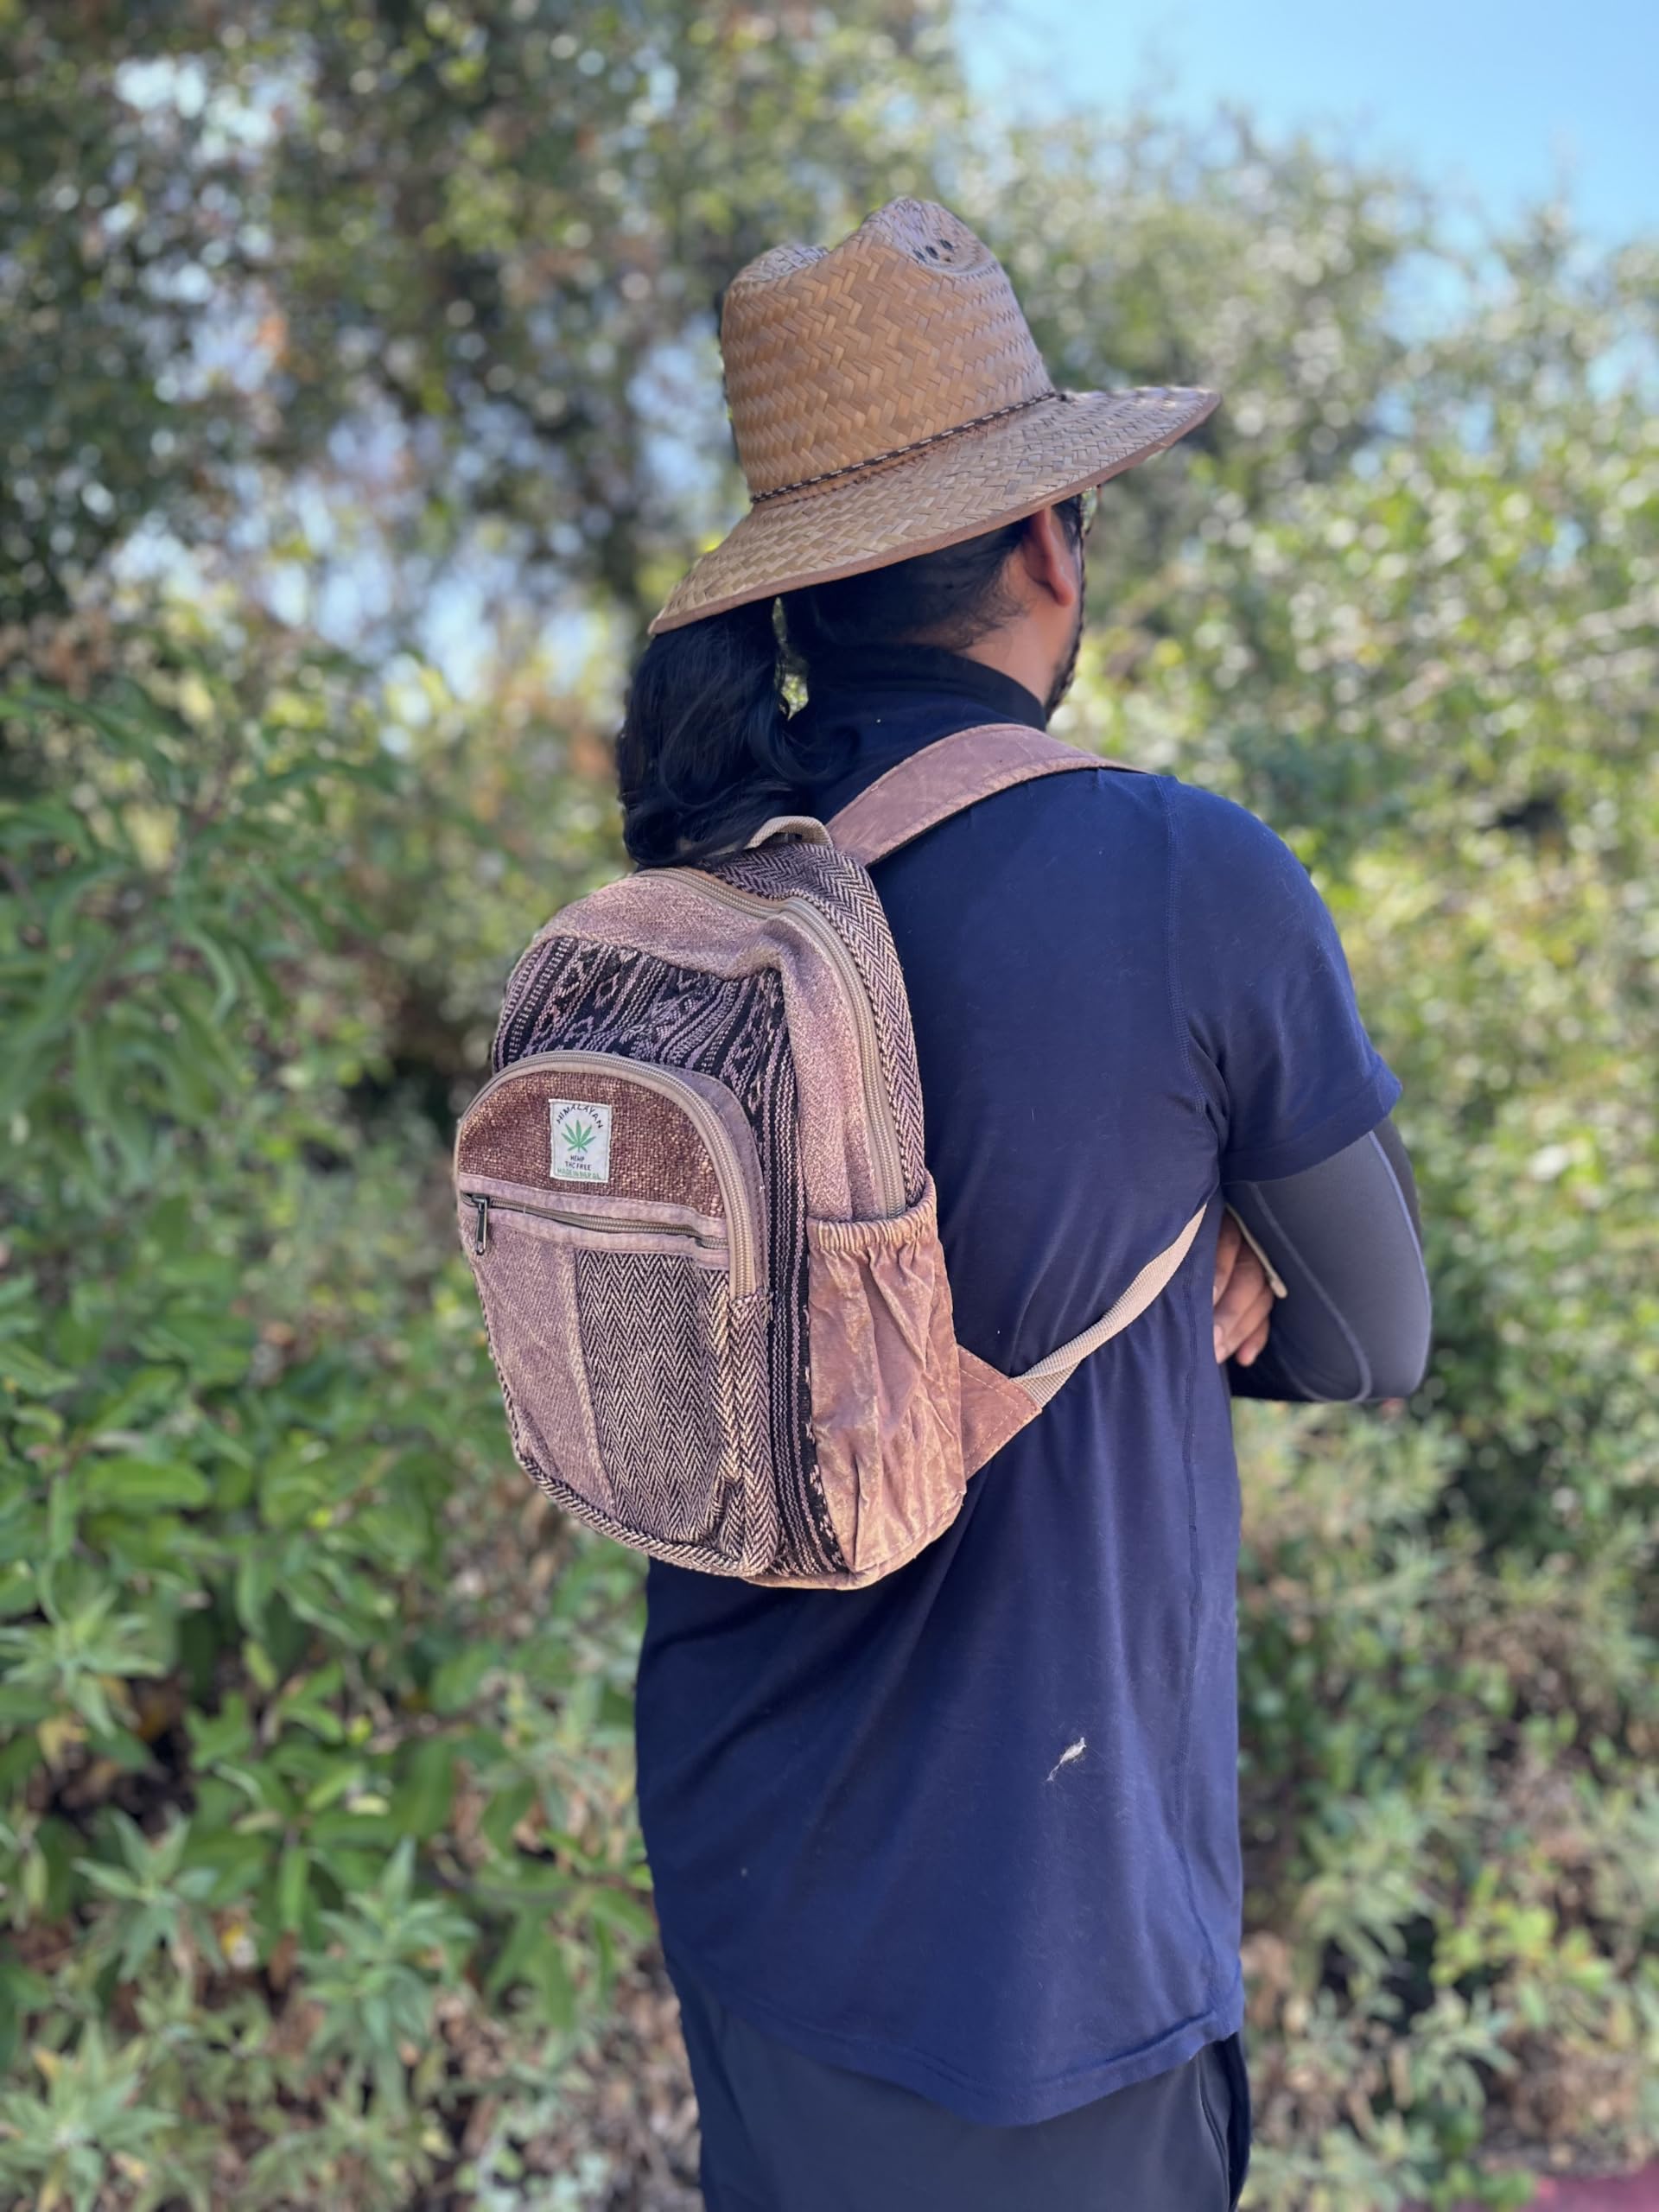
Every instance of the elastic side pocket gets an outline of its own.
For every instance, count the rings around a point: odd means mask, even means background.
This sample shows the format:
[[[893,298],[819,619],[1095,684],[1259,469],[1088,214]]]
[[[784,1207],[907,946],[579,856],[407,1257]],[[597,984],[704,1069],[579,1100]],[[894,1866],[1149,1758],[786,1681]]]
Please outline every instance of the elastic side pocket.
[[[915,1554],[956,1517],[963,1495],[960,1381],[950,1289],[937,1229],[937,1198],[930,1178],[917,1204],[893,1218],[850,1222],[808,1219],[812,1416],[820,1478],[839,1542],[855,1581],[874,1580]]]

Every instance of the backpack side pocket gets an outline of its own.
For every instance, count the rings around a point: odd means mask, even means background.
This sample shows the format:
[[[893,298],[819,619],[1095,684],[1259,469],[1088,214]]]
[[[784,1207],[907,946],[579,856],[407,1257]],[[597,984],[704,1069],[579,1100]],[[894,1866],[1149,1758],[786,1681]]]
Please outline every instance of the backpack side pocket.
[[[858,1221],[808,1220],[813,1426],[823,1488],[849,1572],[828,1580],[844,1588],[876,1580],[917,1554],[957,1516],[965,1488],[961,1439],[961,1391],[950,1294],[938,1233],[936,1193],[929,1178],[917,1203],[892,1218]]]

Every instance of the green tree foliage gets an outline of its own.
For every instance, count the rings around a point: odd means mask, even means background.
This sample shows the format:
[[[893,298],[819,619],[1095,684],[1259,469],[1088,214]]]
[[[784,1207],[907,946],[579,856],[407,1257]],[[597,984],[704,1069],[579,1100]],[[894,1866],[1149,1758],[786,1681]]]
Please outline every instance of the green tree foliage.
[[[1659,1703],[1655,1663],[1654,890],[1659,519],[1651,245],[1591,253],[1557,214],[1463,247],[1412,183],[1230,125],[1008,133],[964,105],[941,11],[895,0],[838,10],[207,0],[184,9],[0,10],[0,993],[7,1202],[0,1279],[0,2205],[130,2208],[635,2202],[570,2101],[652,1926],[628,1796],[636,1565],[550,1517],[512,1467],[446,1185],[448,1130],[480,1071],[506,963],[546,912],[620,866],[603,747],[627,654],[678,567],[737,507],[711,330],[718,285],[779,236],[831,238],[895,190],[938,189],[1004,254],[1063,382],[1211,381],[1228,404],[1189,445],[1107,488],[1089,554],[1093,621],[1070,734],[1235,793],[1293,838],[1338,912],[1373,1033],[1402,1076],[1438,1287],[1435,1368],[1409,1409],[1243,1409],[1247,1540],[1240,1608],[1257,2206],[1287,2212],[1522,2201],[1540,2164],[1635,2160],[1659,2139]],[[464,696],[417,654],[423,614],[484,573],[486,652]]]
[[[318,461],[348,418],[357,437],[416,440],[415,498],[389,501],[383,519],[420,586],[481,519],[518,561],[520,593],[575,575],[640,625],[683,560],[684,519],[664,446],[730,449],[716,388],[683,355],[704,348],[712,302],[729,275],[784,228],[817,236],[896,191],[927,188],[930,145],[959,108],[936,10],[922,0],[864,0],[842,10],[614,6],[610,0],[258,0],[257,4],[18,11],[3,16],[10,109],[0,109],[0,200],[22,249],[7,265],[3,367],[16,610],[70,597],[93,556],[162,503],[200,533],[233,531],[257,467],[282,478]]]
[[[220,2043],[232,2024],[250,2057],[258,2138],[286,2139],[295,2096],[320,2098],[316,2140],[253,2165],[261,2202],[395,2202],[438,2165],[445,2076],[433,2010],[470,1967],[477,1998],[556,2048],[649,1924],[626,1809],[626,1694],[636,1586],[629,1563],[549,1528],[499,1452],[499,1417],[465,1281],[455,1275],[435,1131],[365,1083],[382,1058],[364,858],[391,836],[412,775],[385,752],[376,721],[324,671],[240,683],[158,653],[83,704],[21,689],[6,702],[14,734],[42,751],[58,798],[25,798],[0,823],[14,899],[6,959],[8,1119],[16,1149],[0,1320],[9,1458],[0,1509],[0,1772],[7,1795],[0,1877],[20,1950],[7,1968],[7,2054],[51,2088],[36,2126],[0,2123],[0,2174],[74,2202],[83,2172],[143,2203],[214,2202],[214,2124],[245,2092]],[[153,2161],[99,2121],[117,2075],[152,2117]],[[289,2049],[247,2031],[247,2001],[267,1984],[288,1993]],[[115,2061],[86,2028],[135,2003],[156,2009]],[[60,2171],[49,2113],[67,2100],[92,2138]],[[315,2162],[359,2185],[289,2192]],[[355,2132],[328,2151],[330,2112]]]

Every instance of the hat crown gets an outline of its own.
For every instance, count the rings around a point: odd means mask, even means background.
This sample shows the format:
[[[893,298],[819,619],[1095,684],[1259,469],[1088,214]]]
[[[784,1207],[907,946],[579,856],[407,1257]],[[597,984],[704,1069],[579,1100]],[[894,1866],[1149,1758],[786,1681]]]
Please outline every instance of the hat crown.
[[[727,288],[720,328],[727,391],[737,448],[752,498],[759,499],[846,471],[1049,394],[1053,387],[1003,269],[975,233],[949,210],[928,201],[901,198],[879,210],[831,250],[791,244],[772,249],[747,265]]]

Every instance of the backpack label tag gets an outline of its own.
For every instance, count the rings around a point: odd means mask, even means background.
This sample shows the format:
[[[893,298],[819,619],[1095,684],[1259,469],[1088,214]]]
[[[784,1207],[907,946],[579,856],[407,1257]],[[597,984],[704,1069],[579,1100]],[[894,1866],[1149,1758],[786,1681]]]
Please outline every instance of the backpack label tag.
[[[588,1183],[607,1183],[610,1179],[610,1145],[613,1108],[607,1105],[570,1101],[550,1101],[551,1139],[550,1176],[555,1179]]]

